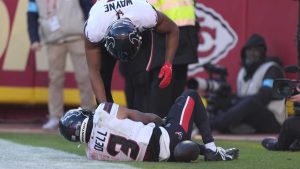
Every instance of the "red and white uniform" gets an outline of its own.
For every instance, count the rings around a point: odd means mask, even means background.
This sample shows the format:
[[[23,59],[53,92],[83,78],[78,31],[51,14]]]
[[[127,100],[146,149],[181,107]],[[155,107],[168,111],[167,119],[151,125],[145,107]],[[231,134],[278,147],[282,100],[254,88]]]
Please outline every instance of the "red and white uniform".
[[[143,161],[144,156],[151,136],[155,125],[154,123],[150,123],[146,125],[140,122],[133,121],[129,119],[120,119],[116,118],[119,106],[119,105],[112,103],[103,103],[98,106],[95,112],[93,122],[93,127],[90,139],[87,150],[87,155],[89,159],[97,160],[122,161]]]
[[[118,19],[118,15],[121,18],[129,18],[132,22],[138,29],[141,32],[146,29],[150,29],[156,26],[157,22],[157,13],[153,7],[145,0],[98,0],[90,10],[89,17],[86,23],[85,28],[85,35],[89,41],[95,43],[99,42],[103,40],[106,34],[108,28],[112,23]]]

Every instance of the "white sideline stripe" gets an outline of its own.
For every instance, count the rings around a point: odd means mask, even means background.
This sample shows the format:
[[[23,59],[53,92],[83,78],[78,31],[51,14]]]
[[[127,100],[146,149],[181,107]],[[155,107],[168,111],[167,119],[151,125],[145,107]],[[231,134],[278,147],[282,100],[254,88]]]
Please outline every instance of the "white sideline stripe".
[[[182,123],[185,112],[187,105],[190,99],[190,96],[188,96],[183,109],[181,114],[180,123],[181,127],[182,125]]]
[[[57,150],[49,148],[28,146],[19,144],[4,140],[0,139],[0,169],[91,169],[95,168],[110,169],[134,169],[134,167],[124,164],[110,162],[96,161],[88,160],[86,157]]]

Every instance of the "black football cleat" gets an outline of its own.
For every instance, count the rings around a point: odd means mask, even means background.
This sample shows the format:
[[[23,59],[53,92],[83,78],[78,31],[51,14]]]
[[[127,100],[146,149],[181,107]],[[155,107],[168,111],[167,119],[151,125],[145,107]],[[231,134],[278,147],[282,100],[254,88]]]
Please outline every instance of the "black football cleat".
[[[297,140],[293,141],[291,145],[289,146],[289,150],[294,151],[300,151],[300,139],[295,139]]]
[[[239,154],[239,149],[235,148],[226,149],[226,150],[220,147],[217,147],[217,150],[215,152],[209,149],[206,149],[204,155],[205,161],[228,161],[233,160],[238,158]]]
[[[263,147],[267,149],[268,150],[272,151],[276,151],[280,150],[278,148],[277,139],[275,138],[267,138],[263,139],[261,143]]]

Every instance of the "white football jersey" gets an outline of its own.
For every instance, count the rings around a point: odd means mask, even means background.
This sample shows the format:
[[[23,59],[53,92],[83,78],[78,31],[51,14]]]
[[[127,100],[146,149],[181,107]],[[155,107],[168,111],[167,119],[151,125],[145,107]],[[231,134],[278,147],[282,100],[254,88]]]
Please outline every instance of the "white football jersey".
[[[98,0],[93,6],[90,11],[88,20],[86,21],[85,30],[84,30],[86,38],[91,42],[95,43],[99,42],[103,40],[106,34],[108,28],[112,23],[118,19],[118,14],[122,18],[129,18],[132,22],[138,29],[141,32],[146,29],[150,29],[156,26],[157,22],[157,13],[153,7],[145,0]]]
[[[121,161],[143,161],[144,156],[151,136],[155,125],[154,123],[150,123],[146,125],[140,122],[133,121],[129,119],[120,119],[116,118],[119,106],[119,105],[112,103],[101,103],[96,110],[94,116],[93,123],[93,127],[87,149],[87,155],[89,159],[98,160]]]

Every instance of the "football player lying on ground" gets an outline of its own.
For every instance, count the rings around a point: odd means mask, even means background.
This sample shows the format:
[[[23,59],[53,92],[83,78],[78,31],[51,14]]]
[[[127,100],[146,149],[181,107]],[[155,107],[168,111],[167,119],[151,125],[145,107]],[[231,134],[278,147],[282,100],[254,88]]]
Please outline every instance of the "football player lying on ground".
[[[204,145],[197,144],[198,153],[196,157],[201,153],[206,161],[224,161],[236,159],[239,154],[239,149],[235,148],[225,149],[216,146],[211,131],[206,111],[200,98],[196,91],[191,90],[187,90],[177,99],[169,111],[167,117],[163,120],[155,114],[149,113],[144,113],[124,107],[114,103],[101,103],[94,113],[90,111],[79,108],[70,110],[61,118],[59,125],[60,132],[68,141],[87,143],[87,157],[94,160],[127,161],[176,161],[174,155],[175,146],[182,141],[191,139],[192,126],[194,122],[199,129]],[[191,159],[181,161],[188,161],[192,160],[193,153],[197,151],[192,152],[177,152],[177,154],[186,154],[190,153]],[[191,148],[181,146],[180,151],[191,150]],[[195,143],[193,144],[178,144],[180,145],[193,147]]]

